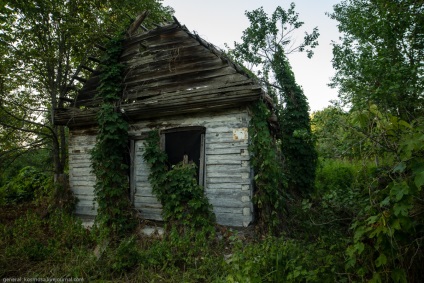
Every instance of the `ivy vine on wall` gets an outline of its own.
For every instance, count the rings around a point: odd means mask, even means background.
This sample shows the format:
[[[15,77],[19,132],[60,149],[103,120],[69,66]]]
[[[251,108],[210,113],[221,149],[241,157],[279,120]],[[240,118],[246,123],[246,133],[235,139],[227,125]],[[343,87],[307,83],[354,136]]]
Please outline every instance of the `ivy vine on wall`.
[[[254,205],[256,206],[259,227],[265,232],[269,232],[277,234],[281,231],[283,222],[284,202],[283,198],[286,185],[286,179],[284,175],[279,147],[270,132],[267,120],[271,113],[264,102],[260,101],[252,107],[252,117],[249,127],[249,138],[250,136],[249,150],[251,157],[250,161],[255,173],[254,179],[255,191],[253,198]]]
[[[196,182],[196,165],[179,163],[168,170],[167,162],[168,160],[166,153],[160,147],[160,136],[158,131],[151,131],[145,143],[145,148],[143,156],[150,167],[149,182],[151,183],[153,192],[161,203],[163,208],[162,216],[165,222],[171,228],[176,228],[179,233],[196,230],[203,230],[203,232],[213,232],[215,217],[212,211],[212,207],[204,193],[204,188]]]
[[[91,157],[93,172],[96,176],[95,195],[95,199],[98,205],[96,221],[101,231],[112,237],[120,237],[135,227],[135,223],[129,198],[128,167],[126,163],[124,154],[128,151],[128,124],[120,111],[119,106],[122,90],[121,84],[122,80],[123,65],[119,63],[119,58],[122,52],[122,44],[123,36],[117,36],[107,43],[104,57],[100,65],[101,70],[100,81],[96,98],[103,100],[97,115],[98,129],[96,144],[91,153]]]

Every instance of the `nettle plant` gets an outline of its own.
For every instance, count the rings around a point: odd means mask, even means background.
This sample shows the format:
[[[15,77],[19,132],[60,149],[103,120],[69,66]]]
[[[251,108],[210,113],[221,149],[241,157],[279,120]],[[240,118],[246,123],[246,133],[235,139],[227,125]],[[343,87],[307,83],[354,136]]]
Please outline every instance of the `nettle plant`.
[[[119,61],[119,57],[122,52],[122,44],[123,36],[117,36],[109,41],[106,46],[105,55],[101,63],[101,75],[97,98],[103,99],[97,116],[98,128],[97,141],[95,146],[91,153],[92,167],[96,177],[95,194],[95,199],[98,205],[96,221],[102,231],[111,236],[121,236],[135,227],[135,223],[128,194],[129,189],[128,176],[128,166],[125,161],[124,153],[128,151],[128,124],[119,109],[119,104],[121,99],[122,87],[122,74],[124,67]]]
[[[163,206],[163,210],[162,215],[165,222],[169,225],[167,228],[176,229],[180,234],[191,230],[203,230],[203,232],[214,232],[215,217],[212,211],[212,207],[209,203],[207,198],[204,194],[204,188],[196,182],[196,164],[186,164],[180,163],[169,169],[167,165],[168,159],[167,155],[160,147],[160,136],[158,131],[151,131],[146,141],[143,156],[150,167],[149,181],[152,186],[153,192]]]

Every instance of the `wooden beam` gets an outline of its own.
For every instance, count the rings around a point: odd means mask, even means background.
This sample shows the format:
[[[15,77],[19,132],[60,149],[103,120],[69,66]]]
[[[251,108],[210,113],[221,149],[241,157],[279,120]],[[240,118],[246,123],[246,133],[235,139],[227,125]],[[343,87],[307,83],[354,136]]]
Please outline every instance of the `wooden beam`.
[[[129,37],[130,35],[131,37],[140,26],[144,20],[145,20],[149,13],[148,11],[144,11],[139,15],[137,17],[134,22],[133,22],[128,30]]]
[[[148,27],[147,29],[144,25],[140,24],[140,26],[144,31],[148,31]]]
[[[181,24],[180,23],[175,16],[172,16],[173,19],[176,24],[180,27],[181,27]]]

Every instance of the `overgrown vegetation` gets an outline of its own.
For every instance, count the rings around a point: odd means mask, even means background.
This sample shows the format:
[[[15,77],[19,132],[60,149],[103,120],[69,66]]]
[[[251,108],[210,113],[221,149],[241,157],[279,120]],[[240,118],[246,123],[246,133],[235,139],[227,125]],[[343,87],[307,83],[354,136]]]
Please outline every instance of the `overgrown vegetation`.
[[[21,169],[17,175],[11,180],[6,184],[0,188],[0,204],[18,204],[30,200],[34,199],[35,196],[45,194],[49,190],[49,186],[51,186],[51,181],[47,175],[42,173],[38,171],[33,167],[28,166]]]
[[[165,154],[159,148],[159,133],[152,132],[146,145],[145,158],[151,165],[151,181],[155,192],[164,206],[164,219],[168,222],[164,236],[156,233],[148,237],[139,232],[144,226],[139,224],[136,230],[129,229],[135,222],[124,220],[129,206],[117,212],[113,209],[124,206],[127,181],[122,174],[126,169],[121,155],[114,153],[126,151],[126,125],[119,113],[116,95],[119,91],[120,68],[116,61],[119,51],[119,40],[112,40],[111,53],[102,86],[106,102],[99,118],[102,124],[96,156],[99,181],[97,186],[100,214],[109,232],[120,240],[111,244],[95,230],[83,228],[80,220],[70,214],[72,202],[67,189],[55,186],[51,175],[43,168],[50,168],[47,154],[40,152],[36,159],[22,159],[10,167],[2,163],[0,197],[0,277],[83,278],[87,281],[174,282],[422,282],[424,225],[423,221],[424,205],[424,131],[422,91],[423,87],[422,50],[422,4],[415,1],[384,1],[348,0],[337,5],[332,17],[341,22],[340,29],[344,34],[342,43],[334,49],[337,74],[333,82],[341,86],[341,103],[353,106],[347,110],[336,104],[312,115],[312,129],[319,159],[313,188],[304,196],[287,193],[286,181],[288,177],[282,167],[280,142],[270,134],[268,120],[271,110],[261,102],[255,106],[249,131],[250,145],[257,189],[254,199],[262,226],[254,235],[239,233],[228,228],[214,226],[213,216],[202,189],[193,178],[195,168],[191,165],[178,165],[168,171]],[[297,131],[296,135],[308,142],[312,141],[310,132]],[[280,9],[274,17],[295,15],[293,9],[287,14]],[[265,19],[262,10],[250,15]],[[2,132],[2,139],[12,133]],[[9,117],[1,122],[10,122]]]
[[[104,57],[101,63],[101,74],[100,83],[97,97],[101,99],[102,103],[97,115],[98,128],[99,128],[95,146],[91,154],[93,171],[96,177],[95,194],[95,199],[97,203],[97,212],[96,221],[100,232],[105,234],[105,236],[118,239],[135,228],[135,221],[128,196],[129,186],[127,174],[128,170],[128,166],[125,160],[125,152],[128,152],[128,124],[119,109],[119,103],[121,99],[122,91],[122,74],[124,66],[119,63],[119,58],[122,52],[122,46],[123,35],[121,34],[108,41]]]
[[[285,195],[286,185],[286,177],[284,176],[280,150],[276,140],[271,134],[268,123],[268,119],[272,114],[270,109],[261,101],[252,107],[252,118],[250,122],[249,131],[250,140],[249,149],[251,156],[251,164],[255,172],[254,183],[256,188],[253,200],[257,210],[257,223],[263,233],[268,233],[277,234],[281,232],[283,227]]]
[[[196,178],[196,168],[195,164],[187,164],[179,163],[168,170],[167,159],[167,155],[160,147],[160,136],[158,131],[151,131],[146,141],[146,147],[143,156],[150,167],[150,171],[149,180],[153,188],[153,192],[161,203],[163,208],[162,216],[169,230],[176,229],[177,233],[184,234],[200,235],[203,237],[214,232],[214,225],[215,217],[212,211],[212,208],[205,195],[203,187],[198,184]]]
[[[230,51],[230,55],[242,64],[250,67],[251,71],[263,85],[272,99],[279,126],[277,137],[280,141],[281,151],[280,156],[283,162],[283,169],[288,188],[291,195],[301,195],[306,196],[314,191],[314,182],[317,156],[311,131],[309,112],[309,105],[301,87],[296,82],[287,55],[293,52],[306,52],[309,59],[313,54],[313,50],[318,44],[318,29],[314,28],[311,33],[305,32],[304,38],[298,45],[293,42],[290,34],[302,27],[304,23],[298,19],[298,15],[295,11],[295,4],[291,3],[290,7],[286,10],[278,6],[272,14],[268,16],[262,7],[246,13],[251,25],[243,32],[241,43],[234,42],[235,47]]]
[[[105,37],[112,35],[114,31],[127,28],[127,21],[142,11],[149,10],[150,14],[144,25],[149,27],[165,18],[170,18],[170,8],[162,5],[160,0],[142,0],[102,1],[90,0],[84,1],[40,0],[18,1],[2,1],[0,8],[0,163],[1,167],[25,153],[30,153],[41,149],[49,153],[50,161],[47,165],[49,171],[53,171],[57,174],[66,173],[67,139],[65,127],[54,125],[54,110],[65,106],[65,97],[74,98],[82,84],[75,79],[74,75],[86,78],[92,73],[84,69],[75,75],[78,65],[82,64],[94,69],[96,64],[86,59],[90,55],[99,58],[101,51],[94,48],[95,43],[102,42]]]

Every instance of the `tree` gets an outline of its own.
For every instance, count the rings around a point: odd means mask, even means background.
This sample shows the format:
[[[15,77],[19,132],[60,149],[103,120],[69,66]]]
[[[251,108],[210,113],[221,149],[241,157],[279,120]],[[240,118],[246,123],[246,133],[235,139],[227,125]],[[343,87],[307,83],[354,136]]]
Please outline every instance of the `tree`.
[[[341,101],[352,106],[349,115],[353,132],[364,142],[362,149],[367,156],[360,156],[364,162],[371,157],[375,157],[376,168],[373,173],[374,181],[368,183],[362,198],[364,203],[351,226],[353,233],[352,243],[346,250],[347,258],[346,262],[347,272],[355,274],[359,280],[409,282],[419,282],[424,279],[420,270],[423,263],[423,224],[424,148],[423,110],[424,68],[424,5],[423,1],[405,0],[396,1],[380,0],[346,0],[334,6],[334,12],[329,16],[339,22],[339,30],[342,34],[341,42],[333,45],[333,66],[337,70],[332,85],[339,86]]]
[[[339,105],[332,105],[322,110],[314,112],[312,115],[312,130],[316,139],[316,146],[319,157],[336,159],[346,157],[352,157],[352,141],[350,138],[350,132],[346,130],[349,128],[348,122],[349,116]]]
[[[424,6],[422,1],[408,0],[395,1],[381,0],[346,0],[334,6],[334,11],[329,17],[338,21],[338,27],[341,34],[341,43],[333,43],[333,65],[336,71],[331,85],[339,87],[340,97],[344,103],[349,104],[355,109],[367,108],[371,104],[377,105],[380,110],[389,112],[406,121],[411,121],[423,114],[424,65]]]
[[[70,85],[78,85],[73,76],[81,62],[93,67],[87,60],[88,55],[98,54],[100,50],[93,50],[94,43],[103,41],[105,35],[119,29],[128,22],[121,19],[133,18],[138,13],[144,10],[150,10],[148,25],[155,21],[160,22],[169,15],[170,10],[162,6],[159,0],[92,1],[72,0],[68,1],[52,0],[36,0],[32,1],[12,0],[0,8],[0,51],[2,55],[0,69],[0,89],[1,93],[0,108],[1,119],[0,126],[0,138],[1,154],[6,157],[11,157],[3,154],[27,150],[33,146],[48,147],[51,151],[55,174],[63,174],[66,160],[66,133],[64,127],[54,126],[54,108],[63,107],[65,96],[71,97],[77,93],[70,92]],[[15,145],[7,144],[7,139],[13,136],[17,139]],[[78,76],[88,75],[84,70]]]
[[[309,106],[302,89],[296,82],[287,55],[294,52],[307,52],[308,58],[313,55],[312,49],[318,45],[317,39],[319,35],[317,27],[310,33],[305,33],[303,41],[295,47],[292,34],[303,25],[294,9],[296,5],[292,3],[287,11],[279,6],[269,18],[262,8],[246,13],[251,25],[243,32],[242,43],[235,43],[234,49],[229,53],[242,63],[248,65],[268,90],[269,94],[273,96],[274,102],[277,106],[277,114],[280,122],[282,142],[282,152],[284,160],[285,171],[288,178],[289,187],[293,192],[297,191],[303,193],[311,192],[313,188],[317,155],[315,151],[310,129]]]

